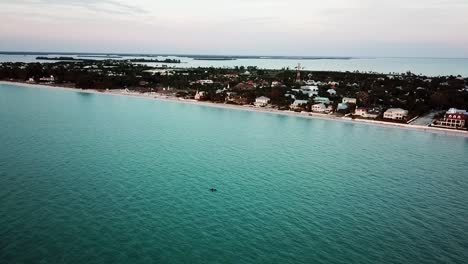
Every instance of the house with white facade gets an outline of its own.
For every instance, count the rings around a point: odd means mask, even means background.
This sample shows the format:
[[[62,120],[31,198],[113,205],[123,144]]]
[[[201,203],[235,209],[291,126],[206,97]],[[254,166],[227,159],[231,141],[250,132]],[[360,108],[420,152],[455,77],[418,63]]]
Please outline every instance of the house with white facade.
[[[356,108],[355,111],[354,115],[358,116],[362,116],[363,117],[367,114],[368,110],[367,108],[362,108],[362,107],[360,108]]]
[[[386,119],[398,120],[402,120],[406,118],[408,115],[408,111],[401,108],[391,108],[386,111],[385,110],[383,117]]]
[[[445,114],[443,118],[434,122],[433,126],[435,126],[447,128],[462,129],[466,129],[466,125],[468,121],[468,111],[454,108],[450,108]]]
[[[270,98],[263,96],[256,98],[254,105],[258,107],[263,107],[269,104],[270,102]]]
[[[326,105],[322,103],[318,103],[320,104],[314,104],[311,109],[313,112],[317,112],[321,113],[329,111],[328,110],[328,109]]]

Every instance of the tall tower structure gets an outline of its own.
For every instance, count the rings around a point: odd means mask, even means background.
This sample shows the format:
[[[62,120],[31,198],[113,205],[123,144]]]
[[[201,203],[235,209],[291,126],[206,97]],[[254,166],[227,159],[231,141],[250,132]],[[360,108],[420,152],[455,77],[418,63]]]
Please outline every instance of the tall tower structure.
[[[297,68],[296,66],[297,71],[296,82],[301,82],[301,73],[302,67],[300,63],[299,62]]]

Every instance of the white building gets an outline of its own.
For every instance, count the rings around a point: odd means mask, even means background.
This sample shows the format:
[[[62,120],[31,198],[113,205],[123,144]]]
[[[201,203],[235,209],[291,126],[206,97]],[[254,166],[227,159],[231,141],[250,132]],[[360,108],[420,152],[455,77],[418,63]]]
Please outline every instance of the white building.
[[[328,88],[327,93],[332,96],[335,95],[336,95],[336,90],[332,89],[329,89]]]
[[[355,98],[351,98],[345,97],[342,99],[342,103],[345,104],[355,104],[357,103],[357,99]]]
[[[263,107],[269,104],[270,102],[270,98],[263,96],[256,98],[254,105],[258,107]]]
[[[468,112],[465,110],[458,109],[454,108],[450,108],[445,114],[443,118],[435,121],[434,125],[440,127],[449,128],[462,129],[466,127],[466,124],[468,120]]]
[[[368,110],[367,108],[356,108],[355,111],[354,115],[358,116],[362,116],[363,117],[367,114]]]
[[[384,112],[384,113],[383,117],[386,119],[401,120],[405,119],[408,115],[408,111],[400,108],[391,108]]]
[[[327,111],[328,109],[325,104],[321,103],[317,104],[312,105],[312,109],[311,110],[315,112],[319,112],[322,113]]]

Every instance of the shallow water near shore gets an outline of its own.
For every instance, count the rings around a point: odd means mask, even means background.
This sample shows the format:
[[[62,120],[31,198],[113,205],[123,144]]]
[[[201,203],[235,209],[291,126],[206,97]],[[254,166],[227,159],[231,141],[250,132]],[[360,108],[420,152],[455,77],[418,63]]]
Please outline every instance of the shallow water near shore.
[[[124,97],[0,85],[0,263],[42,262],[47,263],[405,263],[466,263],[468,259],[468,217],[467,138],[392,128],[285,116]],[[213,193],[208,190],[213,187],[219,191]]]

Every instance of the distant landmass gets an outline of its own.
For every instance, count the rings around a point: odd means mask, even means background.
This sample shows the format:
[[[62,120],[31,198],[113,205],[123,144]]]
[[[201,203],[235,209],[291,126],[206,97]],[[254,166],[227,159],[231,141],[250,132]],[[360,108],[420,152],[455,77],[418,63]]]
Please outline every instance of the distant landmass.
[[[35,58],[37,59],[35,60],[46,60],[63,61],[94,61],[91,59],[79,59],[72,57],[62,57],[64,56],[58,57],[46,57],[40,56]]]
[[[233,58],[217,57],[197,57],[192,59],[196,60],[200,60],[213,61],[224,61],[233,60],[237,60],[237,58]]]
[[[98,58],[113,58],[117,59],[118,58],[122,58],[122,56],[114,55],[77,55],[77,57],[83,57]]]
[[[177,59],[170,59],[168,58],[163,60],[153,59],[148,59],[141,58],[137,59],[130,59],[126,61],[135,62],[141,63],[139,62],[161,63],[181,63],[181,61]]]
[[[42,60],[63,61],[84,61],[88,62],[93,61],[102,61],[100,60],[89,59],[85,59],[70,57],[61,56],[59,57],[52,57],[40,56],[35,58],[37,59],[35,60]],[[140,63],[140,62],[161,63],[181,63],[181,61],[177,59],[166,59],[162,60],[154,59],[149,59],[140,58],[136,59],[129,59],[124,61]],[[97,57],[95,56],[88,56],[81,55],[77,57]],[[104,56],[101,57],[106,58],[111,58],[113,61],[112,57]],[[121,58],[123,57],[118,57]]]
[[[303,60],[318,60],[322,59],[343,60],[358,59],[354,57],[340,56],[268,56],[246,55],[212,55],[206,54],[202,55],[192,54],[158,54],[126,53],[91,53],[69,52],[20,52],[0,51],[0,54],[9,55],[40,55],[44,56],[49,55],[49,56],[53,55],[57,56],[58,55],[69,56],[71,55],[79,57],[111,58],[134,57],[166,57],[170,56],[175,57],[184,57],[191,58],[195,60],[226,60],[249,59],[280,59]]]

